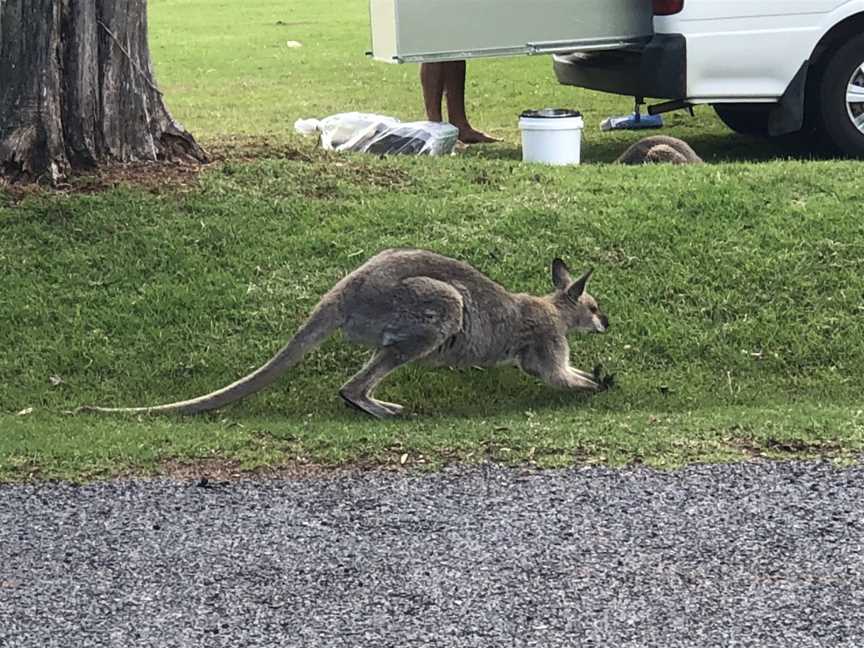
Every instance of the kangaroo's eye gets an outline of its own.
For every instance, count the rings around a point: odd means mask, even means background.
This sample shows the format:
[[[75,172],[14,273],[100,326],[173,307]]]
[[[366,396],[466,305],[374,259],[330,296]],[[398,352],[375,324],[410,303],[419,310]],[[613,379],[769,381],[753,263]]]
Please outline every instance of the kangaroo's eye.
[[[598,310],[597,306],[592,305],[588,307],[590,312],[593,314],[595,314],[599,311]]]

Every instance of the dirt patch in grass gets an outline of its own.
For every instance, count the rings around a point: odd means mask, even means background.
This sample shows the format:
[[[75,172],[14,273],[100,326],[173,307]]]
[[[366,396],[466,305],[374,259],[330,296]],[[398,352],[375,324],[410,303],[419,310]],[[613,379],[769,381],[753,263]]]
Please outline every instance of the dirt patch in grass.
[[[91,173],[81,173],[70,179],[68,190],[74,193],[96,193],[120,186],[130,186],[156,192],[168,190],[181,192],[196,188],[198,184],[198,175],[206,165],[184,163],[149,162],[108,166]]]
[[[53,186],[36,183],[6,183],[0,179],[0,198],[5,194],[10,205],[15,205],[27,198],[45,194],[94,194],[122,186],[131,187],[155,193],[182,193],[199,187],[199,174],[206,168],[218,168],[227,163],[237,162],[242,163],[264,160],[287,160],[309,163],[312,170],[302,192],[307,196],[320,199],[330,199],[340,197],[339,182],[361,187],[389,190],[405,190],[414,180],[406,170],[395,166],[371,163],[362,157],[347,158],[343,155],[320,150],[316,144],[306,149],[294,146],[279,138],[237,136],[210,143],[208,149],[211,159],[208,164],[155,162],[147,162],[105,165],[96,169],[74,172],[65,183]]]
[[[298,147],[280,138],[235,136],[210,143],[208,150],[215,162],[251,162],[261,160],[286,160],[306,162],[312,165],[310,175],[323,185],[338,180],[346,181],[352,184],[387,189],[404,189],[412,183],[412,177],[407,170],[393,166],[370,163],[377,157],[370,154],[349,154],[326,151],[320,148],[317,141],[312,139],[306,147]],[[325,186],[323,191],[318,191],[318,197],[329,197],[330,193]],[[309,193],[317,193],[313,186]]]
[[[395,167],[381,168],[357,165],[351,165],[345,162],[345,167],[349,170],[351,175],[356,183],[365,182],[373,186],[390,189],[398,189],[405,188],[411,184],[412,180],[411,175],[404,170]]]
[[[330,191],[337,181],[342,181],[355,186],[369,189],[400,190],[407,189],[412,183],[411,175],[404,170],[396,167],[372,165],[365,164],[360,160],[330,160],[320,166],[320,171],[317,181],[310,186],[310,192],[321,198],[332,197]]]
[[[257,480],[280,479],[298,480],[307,479],[325,479],[370,473],[389,474],[421,474],[454,465],[484,464],[517,467],[526,474],[533,473],[542,468],[535,459],[508,461],[506,455],[499,457],[486,456],[481,458],[472,452],[435,452],[430,458],[415,451],[404,451],[397,448],[380,455],[357,457],[346,463],[336,464],[317,463],[312,461],[294,461],[281,464],[244,467],[240,461],[231,459],[169,460],[161,462],[155,472],[157,476],[182,481],[194,481],[199,486],[206,487],[221,482],[253,479]],[[138,473],[133,472],[119,477],[134,478]],[[577,455],[575,462],[580,465]]]
[[[214,162],[231,161],[251,161],[265,159],[298,160],[296,161],[312,162],[321,157],[321,152],[318,148],[318,142],[313,140],[306,148],[297,147],[286,142],[284,138],[261,136],[241,136],[226,137],[208,144],[208,150]]]
[[[157,470],[157,475],[183,481],[198,481],[204,484],[214,481],[233,481],[241,479],[282,478],[298,479],[305,478],[317,478],[345,470],[344,468],[329,467],[321,464],[299,462],[276,466],[244,467],[239,460],[214,458],[208,459],[183,461],[179,460],[168,460],[160,463]]]
[[[792,456],[800,455],[805,456],[824,456],[828,457],[835,456],[842,451],[842,446],[836,443],[819,441],[811,442],[800,440],[779,440],[771,438],[759,440],[743,437],[735,437],[730,442],[730,446],[753,458],[762,458],[767,453],[779,453]]]
[[[200,485],[206,485],[211,482],[230,481],[249,479],[320,479],[364,472],[403,472],[411,467],[411,463],[400,463],[398,456],[391,459],[360,459],[344,464],[328,464],[309,461],[292,461],[274,465],[244,466],[239,460],[217,458],[193,460],[167,460],[160,463],[156,470],[156,475],[182,481],[198,481]],[[130,473],[128,477],[134,477],[136,473]]]
[[[63,183],[53,186],[36,183],[10,183],[0,181],[0,189],[6,194],[13,205],[27,198],[49,193],[74,195],[99,193],[120,186],[130,186],[154,192],[172,191],[181,192],[192,190],[198,186],[198,175],[206,165],[194,163],[141,162],[135,163],[105,165],[93,170],[75,172]]]
[[[167,192],[184,192],[198,188],[198,177],[202,170],[230,161],[248,162],[263,159],[297,160],[311,163],[320,157],[314,149],[304,151],[279,140],[265,137],[233,137],[212,144],[208,149],[211,160],[208,164],[189,162],[146,162],[107,164],[91,170],[75,170],[66,181],[53,186],[36,182],[9,182],[0,178],[0,198],[5,194],[9,203],[14,205],[27,198],[45,194],[94,194],[121,186],[133,187],[156,193]]]
[[[832,455],[837,453],[842,449],[840,445],[836,443],[828,441],[822,441],[808,442],[801,440],[779,440],[770,438],[763,441],[763,446],[771,451],[780,452],[788,454],[809,454]]]

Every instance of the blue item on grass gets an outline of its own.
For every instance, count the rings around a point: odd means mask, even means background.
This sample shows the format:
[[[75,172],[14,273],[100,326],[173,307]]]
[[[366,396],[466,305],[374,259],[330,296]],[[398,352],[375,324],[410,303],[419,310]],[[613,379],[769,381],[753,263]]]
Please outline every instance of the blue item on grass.
[[[662,128],[663,120],[661,115],[642,115],[638,111],[629,115],[623,116],[606,118],[600,125],[602,131],[621,130],[634,130]]]

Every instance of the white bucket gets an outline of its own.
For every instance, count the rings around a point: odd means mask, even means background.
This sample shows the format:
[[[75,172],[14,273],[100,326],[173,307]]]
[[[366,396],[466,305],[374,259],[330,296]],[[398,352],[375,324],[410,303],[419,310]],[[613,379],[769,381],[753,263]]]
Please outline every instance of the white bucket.
[[[542,110],[525,111],[520,115],[519,125],[522,141],[523,161],[543,163],[553,165],[575,165],[580,163],[581,155],[581,137],[584,123],[580,113],[571,110],[546,108]]]

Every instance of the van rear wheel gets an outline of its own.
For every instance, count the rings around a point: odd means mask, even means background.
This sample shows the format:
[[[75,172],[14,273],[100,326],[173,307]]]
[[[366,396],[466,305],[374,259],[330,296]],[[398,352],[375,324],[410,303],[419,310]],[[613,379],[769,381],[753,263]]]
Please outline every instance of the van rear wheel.
[[[864,35],[859,35],[849,41],[833,53],[825,66],[819,87],[819,117],[821,129],[841,152],[854,157],[864,157]]]
[[[728,128],[739,134],[758,137],[768,137],[769,133],[768,125],[769,121],[769,116],[772,106],[764,104],[714,104],[713,108],[720,119]]]

